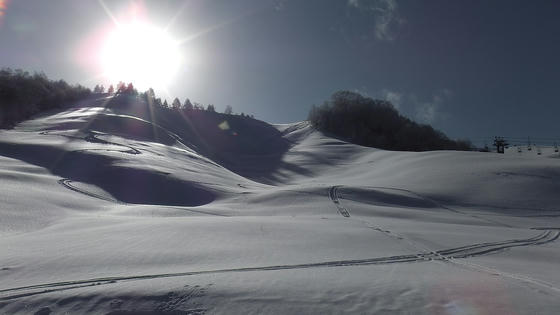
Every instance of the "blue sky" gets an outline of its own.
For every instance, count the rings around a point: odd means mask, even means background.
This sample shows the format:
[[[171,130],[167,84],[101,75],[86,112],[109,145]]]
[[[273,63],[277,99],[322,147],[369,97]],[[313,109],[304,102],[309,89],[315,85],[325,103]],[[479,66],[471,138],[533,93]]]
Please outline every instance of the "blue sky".
[[[84,66],[83,59],[92,57],[83,51],[83,42],[112,22],[110,14],[117,19],[132,6],[141,7],[152,24],[166,28],[174,38],[185,39],[178,49],[186,59],[160,94],[190,99],[204,104],[213,103],[219,111],[231,104],[236,112],[252,113],[257,118],[274,123],[293,122],[305,119],[311,104],[320,104],[334,92],[343,89],[357,91],[372,97],[389,99],[406,116],[420,122],[429,123],[454,138],[469,138],[478,143],[496,135],[523,139],[528,136],[550,142],[560,138],[558,118],[560,113],[557,94],[560,74],[560,18],[560,1],[457,1],[437,0],[415,1],[393,0],[278,0],[104,1],[54,1],[8,0],[0,17],[1,66],[44,72],[50,77],[91,86],[103,81],[91,67]]]

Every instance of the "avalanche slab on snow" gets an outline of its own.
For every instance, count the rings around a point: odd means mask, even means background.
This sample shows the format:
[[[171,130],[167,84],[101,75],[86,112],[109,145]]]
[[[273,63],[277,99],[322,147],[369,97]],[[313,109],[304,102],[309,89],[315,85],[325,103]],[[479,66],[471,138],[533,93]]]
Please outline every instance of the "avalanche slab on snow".
[[[557,153],[545,150],[541,153],[509,151],[504,154],[442,151],[417,153],[387,151],[353,145],[317,132],[306,122],[273,126],[245,117],[199,112],[197,117],[183,117],[174,111],[151,108],[141,101],[116,106],[106,97],[96,96],[68,109],[43,115],[0,134],[0,313],[192,314],[215,313],[318,313],[510,314],[555,313],[560,306],[560,170]]]

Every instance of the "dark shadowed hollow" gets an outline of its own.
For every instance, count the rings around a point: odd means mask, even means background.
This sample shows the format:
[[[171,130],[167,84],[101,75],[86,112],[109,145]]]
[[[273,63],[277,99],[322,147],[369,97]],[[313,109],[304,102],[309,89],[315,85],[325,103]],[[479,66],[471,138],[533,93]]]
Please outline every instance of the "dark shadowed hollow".
[[[66,151],[53,147],[37,145],[21,145],[4,143],[1,148],[5,155],[47,168],[54,174],[75,181],[96,185],[110,194],[119,201],[126,203],[185,206],[198,206],[212,202],[216,198],[213,194],[196,184],[174,178],[171,174],[150,170],[113,165],[114,159],[109,156],[86,151]]]

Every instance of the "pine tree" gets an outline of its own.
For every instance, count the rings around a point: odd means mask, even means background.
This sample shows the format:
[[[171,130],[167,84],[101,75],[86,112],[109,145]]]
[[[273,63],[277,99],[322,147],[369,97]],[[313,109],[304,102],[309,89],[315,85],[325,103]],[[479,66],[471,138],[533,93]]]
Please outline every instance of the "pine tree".
[[[126,88],[125,91],[128,94],[137,94],[134,92],[136,92],[132,83],[129,83]]]
[[[177,109],[177,110],[181,108],[181,103],[178,98],[175,98],[172,103],[172,107],[173,109]]]
[[[117,87],[116,91],[117,93],[121,93],[125,92],[126,88],[126,86],[124,82],[123,81],[119,81],[118,85],[117,83]]]
[[[227,105],[224,111],[225,114],[231,115],[233,112],[232,106],[231,105]]]
[[[151,100],[155,99],[155,93],[153,89],[154,88],[149,88],[146,92],[145,94],[147,99],[151,99]]]
[[[156,98],[154,101],[154,105],[161,107],[163,106],[163,105],[160,98]]]
[[[193,105],[189,99],[187,98],[185,101],[184,105],[184,109],[188,111],[190,111],[194,109]]]

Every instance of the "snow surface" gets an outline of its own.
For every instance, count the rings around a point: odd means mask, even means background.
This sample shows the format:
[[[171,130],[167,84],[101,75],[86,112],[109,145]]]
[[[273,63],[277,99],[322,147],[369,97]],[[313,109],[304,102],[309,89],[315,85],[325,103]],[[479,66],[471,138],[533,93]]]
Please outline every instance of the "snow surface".
[[[253,120],[215,114],[211,118],[197,119],[200,132],[187,132],[171,111],[154,113],[143,103],[107,107],[107,98],[98,96],[66,110],[45,114],[0,134],[0,313],[43,314],[83,313],[112,314],[292,313],[517,314],[554,314],[560,308],[560,171],[558,155],[552,148],[519,152],[513,147],[506,154],[441,151],[419,153],[386,151],[349,144],[316,131],[305,122],[272,126]]]

